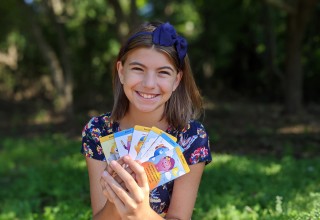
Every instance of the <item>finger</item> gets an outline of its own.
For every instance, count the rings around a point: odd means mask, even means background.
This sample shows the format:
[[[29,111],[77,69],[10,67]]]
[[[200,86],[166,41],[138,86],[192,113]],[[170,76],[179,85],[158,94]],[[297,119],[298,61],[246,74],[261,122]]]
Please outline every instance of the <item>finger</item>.
[[[103,177],[103,175],[105,175],[103,172],[101,179],[100,177],[100,182],[102,189],[102,193],[107,197],[107,201],[108,200],[111,202],[113,202],[111,197],[110,196],[106,188],[107,188],[107,184]]]
[[[143,166],[140,165],[139,162],[133,160],[129,157],[125,156],[126,157],[123,157],[124,162],[130,167],[135,174],[135,178],[139,186],[142,187],[149,189],[149,186],[147,176],[143,167]]]
[[[104,184],[104,188],[105,190],[112,185],[114,185],[119,188],[119,187],[121,188],[123,189],[121,190],[126,192],[127,191],[126,187],[121,187],[123,186],[116,181],[115,180],[109,173],[105,171],[105,173],[104,171],[102,177]],[[122,184],[124,184],[123,182]]]
[[[123,159],[124,158],[119,158],[121,159],[117,160],[117,164],[118,162],[122,167],[126,169],[128,173],[132,174],[133,172],[125,163]],[[118,176],[117,175],[111,167],[112,166],[107,166],[106,170],[114,177]]]
[[[116,172],[117,172],[118,176],[124,183],[127,189],[133,194],[138,191],[140,187],[138,186],[136,181],[132,176],[132,175],[127,172],[122,166],[115,161],[112,161],[110,164],[111,168]]]
[[[108,183],[107,185],[106,183],[106,189],[107,193],[111,199],[111,200],[114,204],[116,206],[117,210],[121,211],[125,210],[125,205],[122,201],[113,190]]]
[[[105,178],[107,183],[106,188],[107,191],[109,195],[113,202],[116,206],[120,213],[121,212],[125,212],[126,207],[130,207],[134,206],[135,203],[133,199],[129,193],[116,181],[112,177],[109,173],[106,172]]]
[[[110,173],[109,174],[113,175],[114,171],[111,167],[112,166],[108,165],[107,166],[106,170]],[[117,160],[118,163],[122,166],[123,166],[124,162],[122,158],[118,159],[120,160]]]
[[[112,175],[117,182],[121,184],[123,181],[117,174],[115,171],[113,175]],[[125,169],[132,177],[134,174],[134,173],[130,167],[125,168]]]

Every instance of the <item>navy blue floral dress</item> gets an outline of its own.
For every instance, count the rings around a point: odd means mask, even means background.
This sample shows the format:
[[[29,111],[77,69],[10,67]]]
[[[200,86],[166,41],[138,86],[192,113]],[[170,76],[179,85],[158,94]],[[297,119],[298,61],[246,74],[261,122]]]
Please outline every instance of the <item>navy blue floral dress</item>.
[[[210,150],[208,136],[202,124],[192,119],[188,124],[187,127],[180,131],[174,129],[170,127],[165,131],[177,138],[177,143],[184,148],[184,155],[188,164],[190,165],[202,162],[208,163],[212,161]],[[84,128],[82,132],[82,145],[81,152],[87,157],[102,161],[106,161],[106,159],[99,141],[99,137],[120,131],[119,122],[113,122],[110,117],[110,113],[107,113],[100,116],[92,118]],[[173,188],[174,180],[154,189],[150,193],[150,205],[153,210],[164,218],[167,213]]]

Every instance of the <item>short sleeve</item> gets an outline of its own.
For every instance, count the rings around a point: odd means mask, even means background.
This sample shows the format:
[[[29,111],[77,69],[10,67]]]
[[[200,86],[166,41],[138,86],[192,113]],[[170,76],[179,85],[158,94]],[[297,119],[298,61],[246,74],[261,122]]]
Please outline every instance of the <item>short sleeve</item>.
[[[84,127],[82,133],[82,142],[81,153],[88,157],[99,160],[104,161],[106,160],[100,142],[101,132],[102,134],[101,129],[99,125],[99,118],[97,117],[93,117]]]
[[[207,164],[211,162],[212,158],[210,150],[209,137],[203,125],[197,121],[190,121],[188,125],[179,135],[179,142],[178,140],[179,145],[183,147],[184,151],[184,155],[187,162],[190,165],[202,162],[204,162]]]
[[[91,118],[91,119],[84,127],[82,131],[82,140],[81,153],[88,157],[99,160],[104,161],[106,160],[100,141],[100,137],[102,137],[112,133],[118,129],[118,123],[114,123],[111,119],[111,114],[112,113],[108,112],[106,113],[96,117]]]

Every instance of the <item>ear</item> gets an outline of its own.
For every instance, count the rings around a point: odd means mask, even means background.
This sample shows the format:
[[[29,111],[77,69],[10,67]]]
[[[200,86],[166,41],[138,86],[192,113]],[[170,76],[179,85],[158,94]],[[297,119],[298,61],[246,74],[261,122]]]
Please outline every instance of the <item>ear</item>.
[[[177,74],[176,79],[175,77],[175,81],[173,87],[173,91],[175,91],[179,84],[182,78],[183,74],[182,70],[181,72],[180,70]]]
[[[117,61],[117,65],[116,63],[117,67],[117,71],[119,79],[121,83],[122,84],[123,84],[123,80],[124,76],[123,71],[123,66],[121,61]]]

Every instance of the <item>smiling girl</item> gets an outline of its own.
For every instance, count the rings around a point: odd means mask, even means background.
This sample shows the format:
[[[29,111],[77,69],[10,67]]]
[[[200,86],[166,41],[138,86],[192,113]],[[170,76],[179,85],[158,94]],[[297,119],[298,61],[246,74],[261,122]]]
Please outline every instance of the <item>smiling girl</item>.
[[[193,77],[187,53],[187,41],[177,34],[173,26],[168,23],[154,23],[143,23],[127,40],[121,48],[114,66],[113,76],[114,104],[112,111],[92,118],[84,128],[82,134],[82,147],[81,152],[85,155],[89,174],[91,202],[93,219],[150,219],[154,220],[161,219],[175,219],[186,220],[191,218],[201,178],[205,165],[211,161],[211,157],[208,136],[202,124],[196,120],[201,114],[203,110],[201,97]],[[178,143],[184,150],[184,155],[190,168],[189,173],[150,191],[145,171],[138,161],[135,161],[126,155],[118,161],[112,161],[108,166],[100,144],[99,137],[104,136],[133,127],[136,125],[150,127],[155,126],[176,137]],[[194,141],[190,144],[185,144],[185,140],[192,137]],[[127,166],[126,170],[121,166],[125,163]]]

